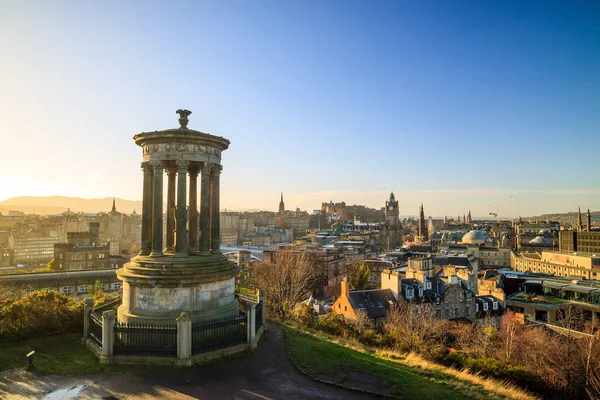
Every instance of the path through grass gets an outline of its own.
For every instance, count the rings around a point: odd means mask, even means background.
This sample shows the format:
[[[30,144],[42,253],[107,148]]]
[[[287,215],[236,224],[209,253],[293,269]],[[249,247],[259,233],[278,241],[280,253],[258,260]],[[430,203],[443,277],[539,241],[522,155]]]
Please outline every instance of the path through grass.
[[[400,363],[384,359],[374,354],[359,352],[324,340],[320,340],[285,326],[286,338],[286,347],[293,362],[304,371],[313,376],[328,376],[342,378],[350,372],[366,373],[382,380],[391,393],[407,399],[479,399],[504,398],[485,390],[481,387],[449,376],[439,372],[423,370]],[[343,382],[351,386],[351,382]]]

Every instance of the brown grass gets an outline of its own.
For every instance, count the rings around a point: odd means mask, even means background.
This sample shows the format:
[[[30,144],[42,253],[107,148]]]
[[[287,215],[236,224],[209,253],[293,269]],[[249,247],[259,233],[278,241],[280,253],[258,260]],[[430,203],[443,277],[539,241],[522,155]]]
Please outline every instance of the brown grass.
[[[538,397],[532,395],[512,383],[491,378],[482,377],[480,374],[472,372],[467,369],[459,370],[448,367],[426,360],[419,355],[414,353],[406,354],[401,354],[390,349],[380,349],[367,346],[352,338],[346,338],[333,335],[305,327],[294,321],[287,321],[281,324],[322,340],[337,344],[355,351],[373,354],[383,359],[421,369],[426,374],[435,372],[445,374],[457,380],[452,383],[456,388],[461,387],[461,391],[464,392],[468,384],[478,386],[501,397],[518,400],[529,400],[538,399]]]

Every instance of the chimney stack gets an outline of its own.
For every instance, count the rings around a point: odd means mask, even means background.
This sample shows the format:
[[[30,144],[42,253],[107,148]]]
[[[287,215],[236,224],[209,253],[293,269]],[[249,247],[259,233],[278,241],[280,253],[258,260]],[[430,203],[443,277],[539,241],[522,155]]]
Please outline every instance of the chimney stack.
[[[346,277],[344,277],[341,283],[341,296],[349,297],[349,292],[350,291],[348,281]]]

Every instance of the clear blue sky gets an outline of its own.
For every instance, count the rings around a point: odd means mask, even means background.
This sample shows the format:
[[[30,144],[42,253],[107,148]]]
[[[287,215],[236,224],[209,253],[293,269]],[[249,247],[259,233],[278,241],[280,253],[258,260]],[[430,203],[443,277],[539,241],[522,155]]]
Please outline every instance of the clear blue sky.
[[[401,214],[415,214],[421,201],[431,215],[486,214],[492,209],[508,216],[575,210],[579,206],[600,211],[600,2],[554,1],[189,1],[120,1],[80,2],[5,0],[0,3],[0,171],[0,200],[13,196],[61,194],[84,197],[117,196],[132,199],[141,198],[140,150],[131,139],[136,132],[177,127],[176,108],[191,109],[190,128],[228,137],[232,143],[223,158],[222,207],[275,209],[283,189],[287,206],[311,210],[330,200],[381,207],[392,189],[400,200]]]

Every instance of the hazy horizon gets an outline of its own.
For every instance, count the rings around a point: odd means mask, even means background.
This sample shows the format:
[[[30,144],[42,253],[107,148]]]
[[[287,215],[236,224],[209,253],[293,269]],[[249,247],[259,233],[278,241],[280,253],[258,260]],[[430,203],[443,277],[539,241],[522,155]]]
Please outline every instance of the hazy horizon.
[[[0,6],[0,38],[3,73],[0,77],[0,137],[4,150],[0,159],[0,197],[61,195],[92,198],[141,198],[141,151],[131,139],[136,133],[177,127],[176,108],[191,109],[190,128],[229,138],[232,146],[222,154],[221,208],[276,210],[283,190],[287,209],[313,210],[330,200],[381,208],[393,189],[403,215],[416,215],[422,202],[427,215],[488,215],[491,211],[507,218],[600,208],[600,177],[597,173],[597,152],[600,147],[600,5],[596,3],[526,2],[354,2],[243,2],[87,2],[1,1]]]

